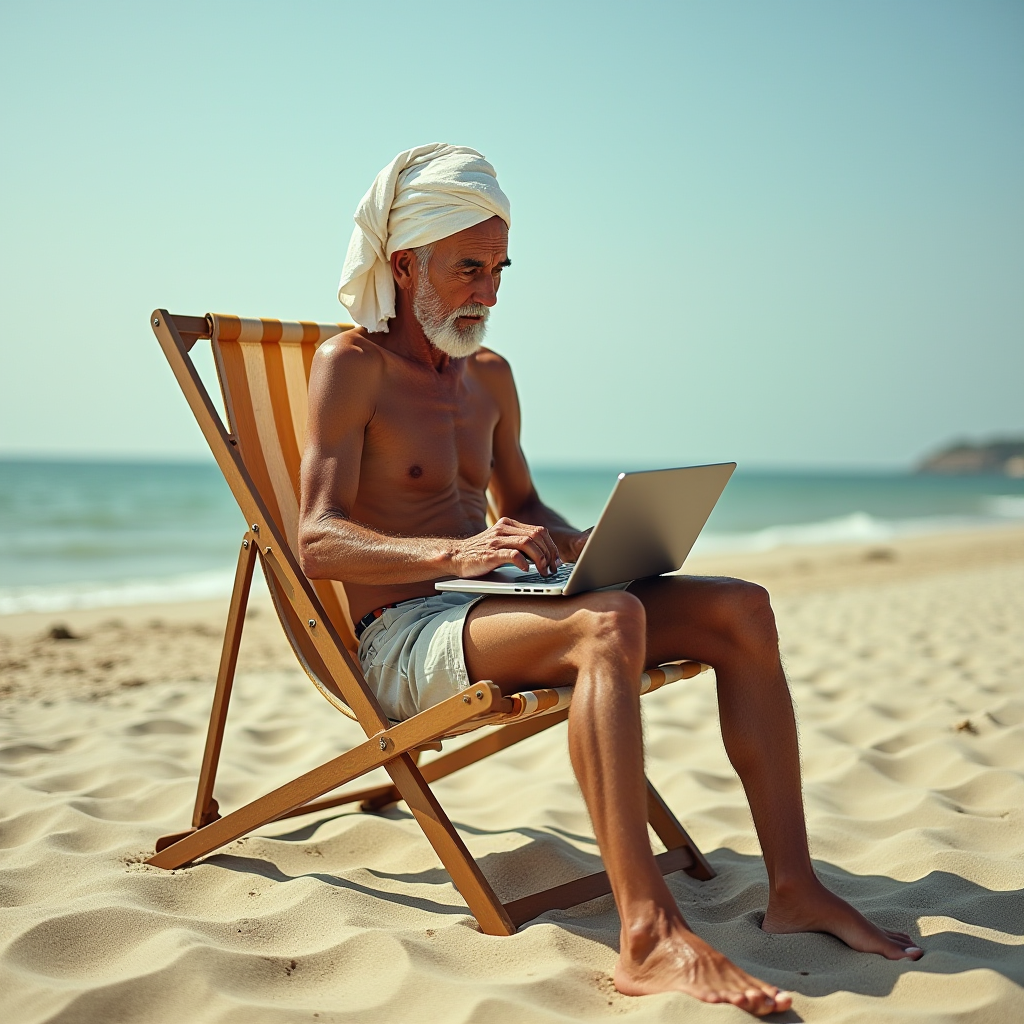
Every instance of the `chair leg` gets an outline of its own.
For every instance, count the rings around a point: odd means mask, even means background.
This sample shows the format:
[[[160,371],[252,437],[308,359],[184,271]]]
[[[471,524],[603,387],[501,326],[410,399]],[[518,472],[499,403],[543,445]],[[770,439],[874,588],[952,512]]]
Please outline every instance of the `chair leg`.
[[[510,935],[515,933],[516,927],[451,822],[437,801],[416,765],[407,754],[388,762],[385,766],[401,795],[416,818],[420,826],[484,933],[494,935]]]
[[[355,802],[358,798],[360,802],[359,811],[369,813],[376,813],[396,803],[400,798],[397,788],[393,786],[375,787],[364,791],[365,795],[361,794],[347,802]],[[422,751],[416,750],[408,752],[414,765],[418,766]],[[343,794],[339,794],[339,798],[343,798]]]
[[[242,633],[257,551],[250,534],[246,533],[242,541],[229,609],[210,720],[197,792],[192,824],[195,829],[200,828],[219,817],[219,808],[212,795],[221,751],[225,725],[234,678]]]
[[[657,835],[669,850],[687,848],[693,856],[693,864],[683,870],[698,880],[708,880],[715,877],[715,871],[648,779],[646,783],[647,790],[648,820]]]

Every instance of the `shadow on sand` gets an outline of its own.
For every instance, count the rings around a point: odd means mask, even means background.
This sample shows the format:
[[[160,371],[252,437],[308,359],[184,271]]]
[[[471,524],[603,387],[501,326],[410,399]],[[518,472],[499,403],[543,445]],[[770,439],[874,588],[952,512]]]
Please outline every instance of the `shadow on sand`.
[[[759,929],[767,899],[767,882],[762,858],[723,848],[708,854],[719,875],[709,882],[698,882],[679,872],[667,877],[670,888],[694,929],[747,970],[788,989],[813,997],[844,991],[878,997],[890,994],[901,975],[912,972],[951,975],[984,968],[995,971],[1024,988],[1024,941],[1006,941],[1007,936],[1024,937],[1024,890],[994,891],[947,871],[934,871],[914,881],[900,881],[884,875],[856,875],[824,860],[814,862],[820,877],[832,889],[882,926],[907,930],[926,951],[920,961],[891,961],[853,951],[835,938],[824,934],[769,935]],[[515,832],[528,841],[516,849],[487,854],[478,862],[502,899],[510,899],[600,868],[594,838],[553,829],[486,830],[460,824],[463,834],[480,837]],[[422,896],[377,889],[321,871],[289,875],[269,860],[234,854],[216,854],[207,861],[231,870],[257,874],[283,884],[300,876],[433,914],[465,916],[464,906]],[[617,949],[618,921],[610,896],[567,911],[550,912],[523,927],[553,924]],[[406,885],[451,886],[448,873],[439,867],[411,874],[366,869],[384,882]],[[329,821],[356,816],[345,812],[266,839],[276,842],[309,841]],[[412,817],[403,809],[393,806],[382,815],[398,822]],[[800,1017],[792,1012],[772,1019],[798,1021]],[[921,919],[930,919],[927,935],[920,934]]]

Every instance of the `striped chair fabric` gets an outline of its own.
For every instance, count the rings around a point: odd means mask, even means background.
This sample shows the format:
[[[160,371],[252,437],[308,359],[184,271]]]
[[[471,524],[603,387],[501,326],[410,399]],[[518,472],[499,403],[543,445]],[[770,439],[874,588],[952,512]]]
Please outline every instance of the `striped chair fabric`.
[[[313,356],[322,342],[354,326],[350,324],[247,318],[209,313],[213,351],[230,429],[250,476],[297,556],[300,468],[308,410],[308,385]],[[332,581],[312,581],[322,605],[351,652],[357,649],[343,584]],[[284,620],[285,611],[275,592],[274,580],[267,578],[279,612]],[[283,622],[294,644],[305,633],[300,629],[297,635]]]

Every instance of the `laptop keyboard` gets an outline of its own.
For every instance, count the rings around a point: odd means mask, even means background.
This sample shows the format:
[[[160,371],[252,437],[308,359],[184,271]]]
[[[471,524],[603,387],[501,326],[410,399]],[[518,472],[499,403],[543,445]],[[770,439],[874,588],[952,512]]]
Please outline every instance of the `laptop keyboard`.
[[[552,585],[557,585],[566,583],[574,567],[574,564],[563,564],[554,574],[546,575],[536,572],[520,575],[515,578],[514,582],[519,583],[536,583]]]

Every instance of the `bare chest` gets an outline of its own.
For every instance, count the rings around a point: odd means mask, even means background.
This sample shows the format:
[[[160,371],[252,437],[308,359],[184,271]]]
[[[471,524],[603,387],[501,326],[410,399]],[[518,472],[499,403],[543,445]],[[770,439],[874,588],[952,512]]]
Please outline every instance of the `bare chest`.
[[[385,495],[398,505],[434,507],[469,496],[474,506],[481,500],[490,479],[492,463],[492,440],[499,413],[495,399],[467,368],[458,374],[438,374],[431,370],[409,370],[400,364],[389,368],[386,385],[381,391],[372,417],[365,430],[360,479],[360,499],[375,505]]]

